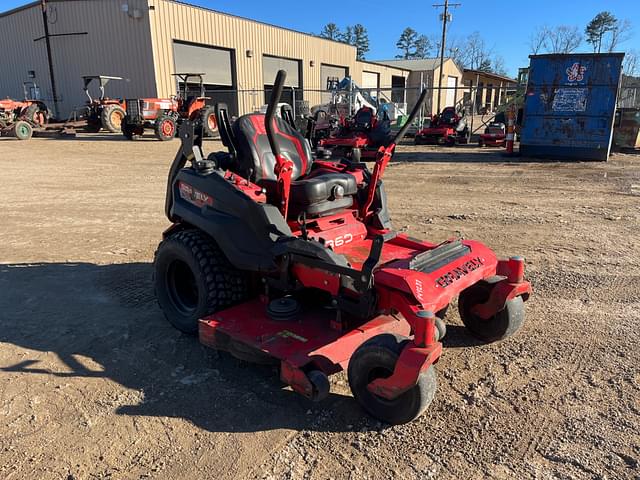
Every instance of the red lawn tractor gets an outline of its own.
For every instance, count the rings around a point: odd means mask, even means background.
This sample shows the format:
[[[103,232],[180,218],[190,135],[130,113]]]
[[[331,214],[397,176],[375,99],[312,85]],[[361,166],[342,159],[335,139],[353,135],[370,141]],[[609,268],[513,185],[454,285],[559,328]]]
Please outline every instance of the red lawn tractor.
[[[204,96],[203,74],[195,73],[172,74],[179,79],[183,89],[177,95],[167,99],[152,98],[134,99],[127,99],[126,103],[127,113],[122,125],[122,131],[126,138],[131,140],[143,135],[145,129],[153,129],[156,138],[162,141],[172,140],[175,136],[179,125],[182,120],[200,120],[204,131],[207,136],[215,136],[217,128],[215,109],[205,103],[210,98]],[[190,95],[190,82],[198,85],[197,95]]]
[[[379,119],[371,108],[366,106],[359,109],[351,120],[340,119],[340,127],[335,135],[319,140],[318,145],[323,149],[332,151],[334,156],[341,157],[350,157],[357,151],[362,158],[376,159],[378,147],[390,145],[391,139],[391,123],[387,112],[383,111]]]
[[[506,147],[506,132],[504,123],[489,123],[485,129],[484,133],[479,135],[478,143],[479,147],[489,146],[498,147]]]
[[[463,116],[458,115],[454,107],[447,107],[438,115],[433,115],[429,126],[420,130],[415,136],[414,141],[416,145],[424,144],[453,146],[459,143],[467,143],[468,128],[466,121]]]
[[[0,133],[12,135],[19,140],[27,140],[31,138],[33,133],[33,128],[40,128],[45,126],[49,119],[49,111],[45,103],[39,100],[26,99],[22,101],[18,101],[10,99],[0,100]],[[25,99],[27,96],[25,84]]]
[[[478,241],[453,239],[438,243],[419,240],[392,230],[382,177],[395,149],[427,96],[425,90],[406,124],[387,147],[379,148],[372,172],[364,163],[344,159],[314,160],[307,139],[275,113],[287,72],[279,71],[266,114],[247,114],[230,124],[226,106],[216,106],[220,136],[228,151],[202,156],[202,125],[186,120],[179,131],[182,144],[168,174],[165,213],[173,225],[165,231],[154,258],[154,284],[156,296],[166,318],[181,331],[197,335],[204,345],[227,352],[243,360],[280,365],[281,380],[310,400],[321,400],[330,393],[328,376],[346,368],[351,389],[355,398],[369,414],[392,425],[408,422],[421,415],[435,396],[436,385],[435,365],[440,358],[446,328],[443,319],[451,302],[458,296],[459,314],[470,333],[485,341],[500,340],[514,333],[524,322],[524,304],[532,290],[525,278],[523,258],[498,259],[495,253]]]
[[[122,121],[125,116],[125,112],[126,104],[124,100],[105,97],[105,87],[110,80],[123,80],[121,77],[97,75],[99,76],[83,76],[83,89],[88,98],[86,105],[87,109],[87,124],[85,128],[88,132],[96,133],[103,129],[113,133],[117,133],[121,131]],[[97,81],[100,94],[98,98],[93,98],[89,90],[89,87],[93,81]]]

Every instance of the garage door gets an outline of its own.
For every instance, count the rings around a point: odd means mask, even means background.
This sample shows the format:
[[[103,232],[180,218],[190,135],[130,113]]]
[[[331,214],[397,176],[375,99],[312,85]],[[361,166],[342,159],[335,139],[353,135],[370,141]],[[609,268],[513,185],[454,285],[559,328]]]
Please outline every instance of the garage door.
[[[264,55],[263,58],[263,75],[265,98],[265,103],[268,102],[278,70],[285,70],[287,73],[284,90],[280,101],[293,106],[295,102],[300,102],[303,97],[302,91],[301,70],[301,61],[293,59]]]
[[[362,88],[366,89],[370,89],[369,92],[372,97],[377,98],[378,94],[377,88],[378,89],[380,85],[379,80],[379,73],[363,71],[362,78]]]
[[[223,102],[227,104],[232,115],[237,115],[237,95],[235,91],[234,78],[235,60],[233,51],[204,45],[197,45],[181,42],[175,40],[173,44],[175,73],[202,73],[206,96],[211,97],[208,103],[212,104]],[[189,85],[195,89],[196,85]]]
[[[328,90],[331,84],[335,84],[335,80],[340,81],[348,76],[348,68],[346,67],[325,64],[321,64],[320,73],[320,86],[321,90]],[[323,93],[322,98],[322,103],[328,103],[331,99],[331,93]]]

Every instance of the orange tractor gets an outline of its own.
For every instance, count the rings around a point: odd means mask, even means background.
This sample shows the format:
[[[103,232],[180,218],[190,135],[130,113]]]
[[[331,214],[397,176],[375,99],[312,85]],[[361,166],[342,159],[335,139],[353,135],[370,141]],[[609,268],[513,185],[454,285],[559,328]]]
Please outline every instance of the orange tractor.
[[[87,110],[87,114],[86,118],[87,124],[85,128],[87,132],[96,133],[103,129],[113,133],[117,133],[121,131],[122,120],[125,118],[125,104],[124,100],[105,97],[105,86],[111,80],[124,80],[120,77],[98,75],[96,76],[83,76],[83,89],[88,98],[86,105]],[[98,98],[93,98],[89,90],[89,85],[94,81],[98,82],[100,94]]]
[[[31,138],[34,128],[44,127],[47,123],[49,119],[49,111],[44,102],[34,99],[28,99],[27,88],[27,82],[23,86],[25,90],[25,100],[20,101],[9,99],[0,100],[0,134],[4,135],[8,134],[20,140],[27,140]],[[34,89],[38,88],[34,84]]]
[[[122,131],[126,138],[134,139],[143,135],[145,129],[153,129],[156,138],[162,141],[167,141],[175,138],[179,123],[183,120],[201,120],[206,136],[215,136],[217,129],[217,123],[214,107],[205,103],[210,98],[205,96],[203,80],[203,74],[195,73],[172,74],[179,79],[179,87],[178,94],[168,99],[154,98],[126,99],[126,115],[122,124]],[[197,85],[197,93],[193,95],[193,85]]]

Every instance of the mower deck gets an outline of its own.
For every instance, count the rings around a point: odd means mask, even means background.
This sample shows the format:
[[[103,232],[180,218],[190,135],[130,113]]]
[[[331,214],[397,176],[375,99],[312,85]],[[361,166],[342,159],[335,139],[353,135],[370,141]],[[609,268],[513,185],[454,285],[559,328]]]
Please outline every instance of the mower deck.
[[[238,341],[262,351],[279,360],[286,361],[291,367],[301,368],[311,363],[329,375],[345,368],[354,350],[366,340],[380,333],[395,333],[408,336],[410,328],[407,322],[400,317],[381,315],[361,325],[352,325],[344,330],[335,322],[336,316],[335,310],[325,309],[305,309],[290,320],[274,320],[267,314],[267,304],[260,299],[256,299],[216,313],[200,320],[199,335],[201,343],[213,348],[227,350],[226,345],[229,339]]]

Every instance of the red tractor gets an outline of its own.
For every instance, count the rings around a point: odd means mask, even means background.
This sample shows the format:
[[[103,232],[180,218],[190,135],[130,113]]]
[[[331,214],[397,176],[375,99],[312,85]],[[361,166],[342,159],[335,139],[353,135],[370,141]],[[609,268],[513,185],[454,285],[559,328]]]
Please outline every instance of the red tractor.
[[[484,133],[479,135],[478,146],[481,147],[487,146],[500,147],[506,147],[506,132],[504,123],[495,122],[493,123],[489,123],[485,129]]]
[[[335,156],[343,156],[350,157],[356,150],[362,158],[376,159],[378,148],[387,146],[391,141],[391,121],[386,111],[382,112],[379,119],[370,107],[365,106],[359,109],[351,120],[340,119],[340,126],[336,134],[319,140],[317,145],[323,149],[332,151]]]
[[[156,138],[162,141],[172,140],[175,136],[180,122],[185,119],[201,121],[205,132],[208,136],[214,136],[217,129],[216,117],[214,108],[205,103],[210,98],[205,96],[203,80],[203,74],[193,73],[172,74],[179,79],[182,86],[177,95],[167,99],[152,98],[130,99],[126,101],[126,115],[122,125],[122,131],[126,138],[133,139],[142,136],[145,129],[153,129]],[[195,84],[198,88],[197,95],[191,95],[190,86]]]
[[[27,99],[27,84],[24,84],[25,92],[25,100],[19,101],[8,99],[0,100],[0,134],[9,134],[20,140],[26,140],[31,138],[34,128],[40,128],[45,126],[49,119],[49,111],[45,103],[39,100]]]
[[[108,76],[83,76],[83,89],[88,98],[86,105],[87,109],[87,124],[85,128],[88,132],[96,133],[103,129],[112,133],[116,133],[121,131],[122,120],[124,119],[126,105],[124,100],[105,97],[105,87],[108,82],[112,80],[124,80],[120,77]],[[93,98],[89,90],[89,86],[94,81],[98,82],[100,94],[98,98]]]
[[[428,94],[424,90],[408,121],[388,146],[379,149],[372,172],[364,163],[343,159],[319,160],[312,157],[310,145],[276,110],[285,83],[286,71],[279,71],[266,114],[247,114],[230,124],[226,106],[216,108],[220,136],[228,151],[202,156],[202,129],[198,122],[184,121],[180,128],[181,147],[169,170],[164,213],[173,224],[165,231],[154,257],[154,285],[156,296],[166,318],[181,331],[197,335],[204,345],[227,352],[243,360],[279,364],[281,379],[295,391],[316,402],[328,396],[330,389],[328,376],[346,369],[351,390],[355,398],[370,415],[390,424],[407,423],[422,414],[434,397],[437,383],[434,365],[440,360],[446,328],[444,321],[448,306],[457,297],[461,319],[471,333],[486,342],[510,337],[524,322],[524,303],[531,293],[531,286],[524,276],[524,258],[499,259],[493,251],[478,241],[453,239],[437,243],[416,239],[392,229],[382,177],[395,151]]]
[[[414,141],[416,145],[424,144],[453,146],[459,143],[467,143],[468,129],[465,118],[457,113],[455,107],[447,107],[438,115],[433,115],[430,122],[429,126],[422,129],[416,133]]]

